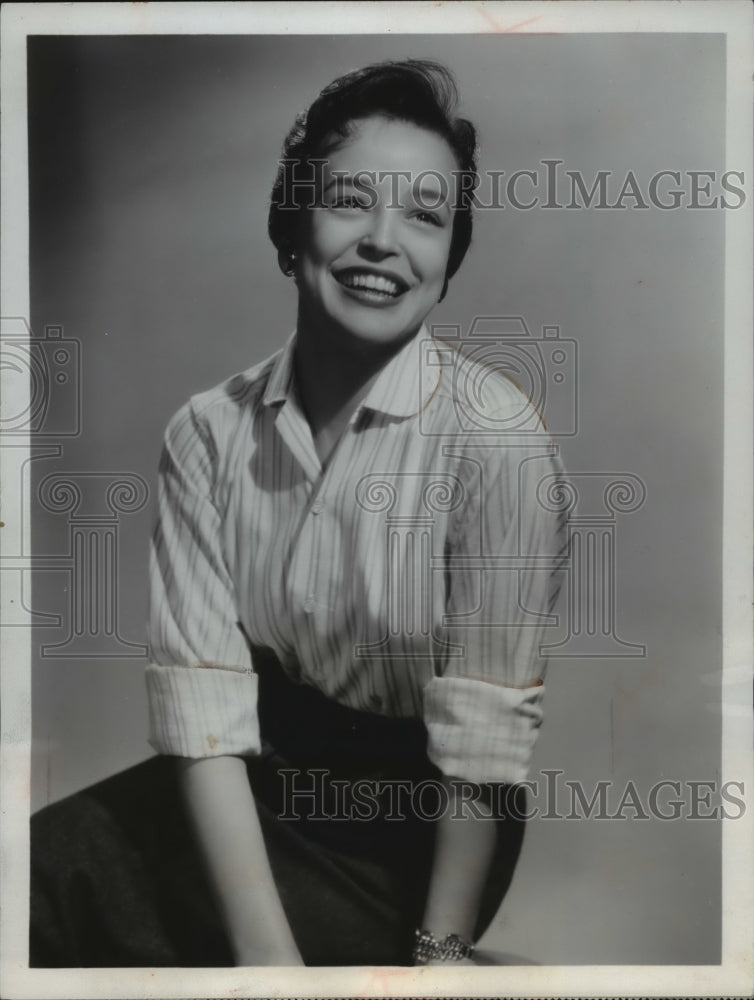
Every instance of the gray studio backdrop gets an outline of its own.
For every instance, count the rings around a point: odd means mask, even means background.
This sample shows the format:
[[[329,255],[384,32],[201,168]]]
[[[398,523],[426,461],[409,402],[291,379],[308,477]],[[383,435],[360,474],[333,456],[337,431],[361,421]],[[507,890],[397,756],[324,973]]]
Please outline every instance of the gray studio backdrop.
[[[29,42],[32,326],[52,372],[66,376],[45,428],[54,446],[32,460],[34,590],[24,598],[35,614],[33,688],[33,807],[38,808],[148,756],[143,678],[148,544],[158,454],[165,422],[188,396],[267,356],[281,345],[294,322],[295,300],[266,236],[267,198],[283,136],[296,115],[333,76],[377,59],[422,56],[444,60],[456,73],[465,109],[479,127],[485,171],[543,170],[542,160],[556,158],[591,184],[599,170],[612,171],[611,202],[631,169],[644,190],[657,170],[724,170],[724,39],[714,35],[38,38]],[[722,380],[725,213],[719,209],[517,209],[480,210],[472,250],[433,319],[468,331],[475,316],[522,316],[534,339],[555,325],[568,346],[565,382],[551,384],[548,417],[568,469],[598,489],[589,512],[612,538],[614,627],[618,659],[593,646],[550,662],[546,717],[531,776],[540,783],[579,780],[587,794],[608,780],[613,807],[631,781],[644,802],[656,781],[717,781],[720,758]],[[622,820],[540,818],[531,822],[516,879],[489,940],[503,949],[546,963],[716,963],[720,954],[720,823],[712,819],[643,819],[628,807]],[[604,507],[604,477],[632,474],[630,512]],[[523,202],[532,194],[524,179],[517,190]]]

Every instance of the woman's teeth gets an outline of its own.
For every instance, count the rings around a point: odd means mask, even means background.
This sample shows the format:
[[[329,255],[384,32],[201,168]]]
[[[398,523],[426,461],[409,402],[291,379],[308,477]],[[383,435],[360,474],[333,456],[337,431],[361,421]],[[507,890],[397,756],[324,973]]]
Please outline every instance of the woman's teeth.
[[[348,273],[339,275],[337,280],[346,287],[370,292],[391,297],[396,297],[402,292],[396,281],[386,277],[367,273]]]

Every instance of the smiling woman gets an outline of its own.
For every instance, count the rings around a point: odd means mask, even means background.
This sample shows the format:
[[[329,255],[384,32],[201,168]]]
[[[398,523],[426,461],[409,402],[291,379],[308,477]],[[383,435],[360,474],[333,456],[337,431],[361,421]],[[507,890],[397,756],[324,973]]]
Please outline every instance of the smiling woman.
[[[538,652],[555,598],[565,525],[558,510],[533,501],[537,484],[560,477],[554,449],[535,411],[508,380],[432,339],[423,324],[470,247],[476,132],[455,113],[455,87],[447,71],[434,63],[411,61],[370,66],[330,84],[289,133],[272,196],[268,228],[282,268],[298,288],[297,330],[272,358],[191,399],[169,423],[160,468],[159,509],[152,548],[149,689],[152,744],[160,756],[45,811],[34,820],[31,963],[41,965],[401,964],[472,960],[475,942],[489,925],[511,881],[523,834],[524,782],[541,716],[543,662]]]

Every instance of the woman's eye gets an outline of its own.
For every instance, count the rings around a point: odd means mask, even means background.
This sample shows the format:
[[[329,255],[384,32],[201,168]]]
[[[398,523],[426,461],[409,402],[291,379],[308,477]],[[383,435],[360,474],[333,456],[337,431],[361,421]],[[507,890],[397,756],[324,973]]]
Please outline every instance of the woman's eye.
[[[434,213],[427,211],[418,211],[414,217],[420,222],[436,226],[441,226],[442,223],[439,217]]]

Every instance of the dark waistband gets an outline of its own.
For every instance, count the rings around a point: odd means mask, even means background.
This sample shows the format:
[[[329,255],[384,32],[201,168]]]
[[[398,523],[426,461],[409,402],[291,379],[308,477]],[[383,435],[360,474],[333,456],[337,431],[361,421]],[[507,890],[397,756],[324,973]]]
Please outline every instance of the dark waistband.
[[[394,718],[378,715],[339,704],[311,685],[295,682],[289,678],[272,650],[254,646],[252,652],[254,666],[259,678],[259,722],[263,742],[293,763],[302,766],[328,768],[332,773],[347,776],[365,776],[382,777],[424,775],[433,769],[426,756],[427,732],[423,720],[416,718]]]

